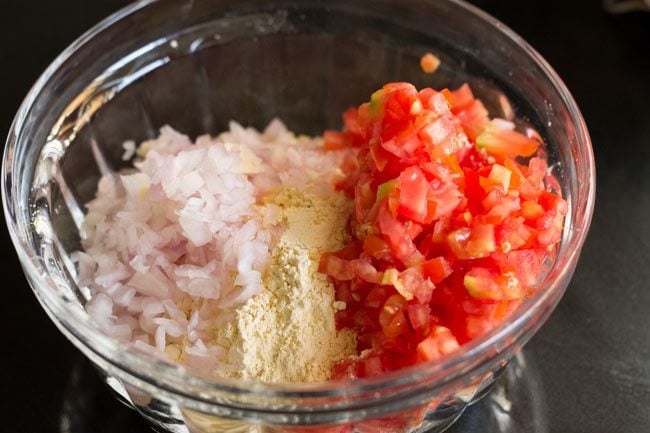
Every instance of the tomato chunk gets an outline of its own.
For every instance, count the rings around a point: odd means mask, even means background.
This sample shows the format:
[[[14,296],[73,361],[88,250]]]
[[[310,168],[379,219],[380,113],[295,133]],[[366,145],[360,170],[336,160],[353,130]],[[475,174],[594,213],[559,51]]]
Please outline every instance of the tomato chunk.
[[[418,344],[417,349],[418,358],[423,361],[428,361],[437,359],[456,350],[459,346],[458,342],[449,329],[441,326],[437,326],[433,330],[430,335]]]
[[[435,284],[439,283],[449,276],[453,271],[448,261],[443,257],[438,257],[431,259],[424,262],[422,264],[423,275],[431,280]]]
[[[402,171],[397,181],[397,189],[399,192],[399,202],[397,210],[398,214],[419,223],[424,222],[428,210],[427,205],[428,183],[422,171],[419,167],[410,167]]]
[[[350,141],[348,133],[329,130],[326,130],[323,135],[324,143],[324,148],[328,150],[338,150],[346,147],[350,145]]]
[[[533,155],[541,144],[536,140],[527,137],[517,131],[503,128],[493,123],[488,123],[485,128],[482,134],[476,138],[476,144],[477,148],[486,150],[489,153],[496,156],[518,156],[527,157]]]
[[[437,70],[441,63],[439,58],[431,53],[427,53],[423,55],[420,61],[421,69],[426,73],[433,73]]]
[[[497,301],[517,299],[522,297],[522,288],[520,282],[514,275],[502,274],[497,273],[485,268],[476,267],[466,273],[463,282],[470,295],[474,298]]]

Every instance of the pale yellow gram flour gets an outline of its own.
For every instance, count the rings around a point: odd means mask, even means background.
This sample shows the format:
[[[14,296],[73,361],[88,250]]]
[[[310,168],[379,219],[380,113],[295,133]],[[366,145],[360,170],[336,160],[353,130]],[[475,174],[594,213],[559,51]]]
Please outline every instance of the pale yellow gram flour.
[[[228,358],[230,365],[242,367],[231,371],[225,371],[225,375],[269,382],[310,382],[328,380],[334,362],[355,354],[356,338],[351,330],[336,331],[334,315],[336,310],[346,308],[344,303],[335,301],[334,288],[328,278],[317,270],[319,257],[322,252],[340,249],[345,243],[346,223],[351,211],[351,203],[342,193],[337,193],[334,198],[327,200],[292,189],[282,191],[267,201],[264,211],[269,224],[286,223],[286,229],[279,239],[265,275],[265,287],[261,293],[236,310],[236,318],[217,332],[217,343],[229,349]]]

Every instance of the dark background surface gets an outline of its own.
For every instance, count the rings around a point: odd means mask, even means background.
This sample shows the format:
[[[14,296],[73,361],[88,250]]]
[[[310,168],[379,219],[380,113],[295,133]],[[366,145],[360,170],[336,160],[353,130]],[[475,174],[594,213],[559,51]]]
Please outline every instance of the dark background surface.
[[[515,374],[486,400],[468,410],[453,431],[457,433],[530,432],[568,433],[573,432],[650,432],[650,106],[650,14],[636,13],[620,16],[606,15],[597,0],[476,0],[472,2],[487,10],[523,36],[553,65],[578,101],[592,136],[598,171],[598,195],[592,227],[577,272],[556,312],[525,349],[512,372],[523,370],[529,379],[517,379]],[[137,415],[120,406],[102,386],[89,365],[52,325],[28,288],[3,224],[0,234],[2,245],[2,289],[5,295],[0,303],[0,320],[4,333],[0,361],[1,383],[5,393],[0,410],[0,432],[125,433],[150,431]],[[97,21],[128,3],[123,0],[77,0],[32,2],[11,0],[2,2],[0,13],[0,110],[0,136],[5,138],[14,114],[31,84],[60,51]],[[500,399],[504,387],[510,387],[512,396],[529,394],[528,400],[513,399],[511,408]]]

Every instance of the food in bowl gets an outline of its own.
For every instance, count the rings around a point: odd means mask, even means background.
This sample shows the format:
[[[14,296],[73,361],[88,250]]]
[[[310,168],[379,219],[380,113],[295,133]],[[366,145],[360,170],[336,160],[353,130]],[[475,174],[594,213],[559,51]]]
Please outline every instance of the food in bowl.
[[[479,400],[500,376],[505,365],[538,330],[557,306],[574,272],[587,232],[594,204],[594,164],[588,133],[577,106],[558,76],[535,51],[506,26],[467,3],[450,0],[403,2],[397,12],[394,2],[341,1],[313,2],[218,1],[199,0],[192,2],[137,2],[103,21],[63,52],[33,87],[19,111],[11,129],[3,165],[3,194],[7,224],[26,276],[40,304],[64,335],[94,364],[110,388],[159,430],[204,432],[247,431],[291,431],[292,427],[322,432],[335,425],[355,424],[351,431],[370,431],[370,423],[383,417],[397,417],[425,405],[424,418],[413,416],[408,424],[386,423],[385,432],[444,431],[469,405]],[[91,200],[107,167],[122,168],[120,145],[130,139],[138,143],[156,136],[156,130],[167,123],[194,138],[207,131],[214,135],[228,129],[227,118],[262,129],[276,115],[292,130],[317,135],[340,124],[340,113],[364,100],[382,84],[397,80],[411,81],[419,87],[456,88],[468,81],[493,116],[512,119],[499,105],[505,95],[511,101],[518,132],[533,126],[544,138],[548,161],[570,206],[555,264],[546,263],[539,290],[497,328],[460,346],[455,353],[441,359],[358,380],[279,384],[206,376],[175,362],[165,362],[103,333],[84,308],[90,299],[88,288],[78,286],[69,253],[82,249],[84,204]],[[423,74],[417,59],[428,50],[440,58],[441,64],[434,74]]]
[[[123,341],[202,372],[273,382],[299,382],[328,380],[333,363],[354,353],[356,341],[351,330],[336,331],[334,320],[334,291],[326,276],[318,273],[318,259],[321,253],[342,247],[346,239],[345,229],[352,202],[335,188],[343,159],[352,157],[352,150],[326,151],[319,138],[297,137],[276,120],[262,133],[232,123],[229,131],[213,139],[204,135],[194,142],[170,128],[163,128],[159,138],[140,144],[134,172],[102,177],[95,199],[87,204],[85,251],[76,253],[83,281],[94,293],[86,309],[108,334]]]
[[[454,91],[416,88],[408,83],[390,83],[371,95],[370,101],[343,113],[343,131],[325,131],[322,138],[299,137],[274,120],[263,133],[231,123],[230,130],[214,138],[203,136],[194,142],[166,126],[158,138],[139,145],[133,171],[103,176],[86,215],[84,250],[76,253],[80,283],[90,287],[93,296],[86,309],[106,333],[140,349],[210,374],[273,382],[308,382],[373,376],[442,357],[500,324],[534,290],[546,260],[553,260],[568,208],[543,158],[535,155],[542,143],[537,135],[517,132],[512,121],[491,118],[467,84]],[[128,145],[126,158],[135,150]]]

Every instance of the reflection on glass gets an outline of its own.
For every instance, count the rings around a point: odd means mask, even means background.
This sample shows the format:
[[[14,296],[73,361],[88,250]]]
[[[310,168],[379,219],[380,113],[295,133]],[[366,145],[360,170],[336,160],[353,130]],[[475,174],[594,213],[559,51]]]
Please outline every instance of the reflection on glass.
[[[547,409],[544,390],[540,374],[531,356],[525,350],[514,357],[499,380],[491,391],[482,400],[468,408],[457,423],[449,429],[447,433],[548,433],[549,429],[546,417]]]
[[[60,433],[149,433],[153,431],[136,412],[128,409],[114,398],[108,388],[103,383],[98,373],[89,361],[80,355],[78,360],[73,368],[66,388],[63,394],[63,402],[60,415],[59,428]]]
[[[650,11],[650,0],[603,0],[603,6],[606,11],[614,14],[618,14],[630,12],[635,11]]]
[[[546,416],[547,408],[543,386],[539,372],[532,357],[524,351],[514,357],[499,380],[489,394],[477,403],[467,409],[458,422],[448,430],[448,433],[549,433]],[[60,417],[60,433],[148,433],[152,430],[137,413],[117,403],[103,383],[97,372],[85,358],[80,357],[70,374],[69,382],[63,396],[63,404]],[[178,433],[185,431],[180,425]]]

